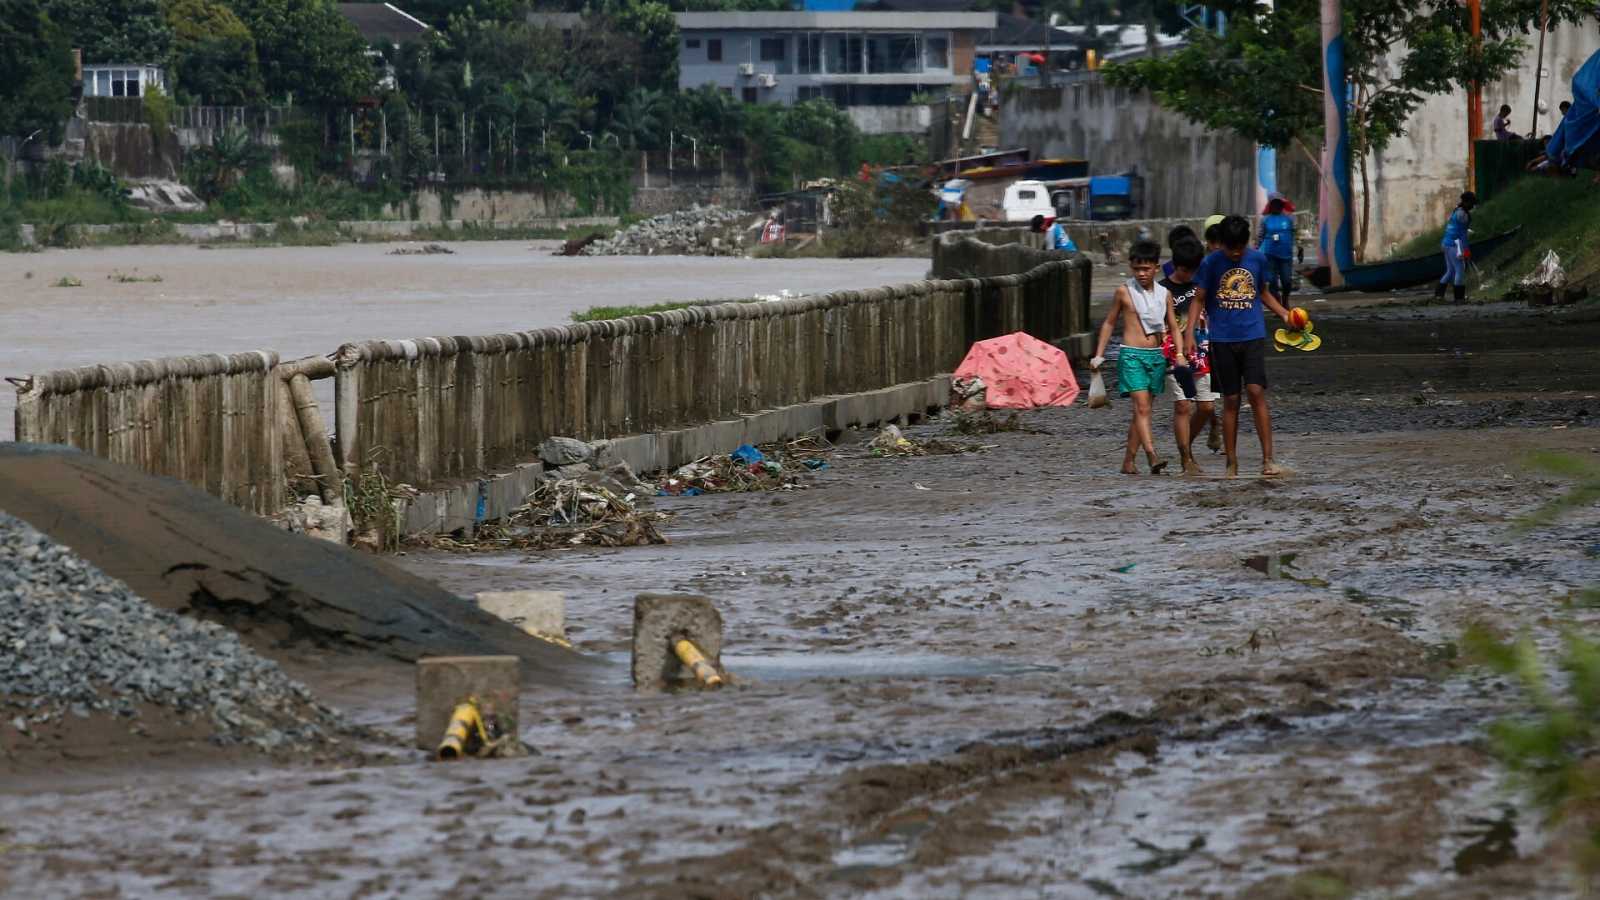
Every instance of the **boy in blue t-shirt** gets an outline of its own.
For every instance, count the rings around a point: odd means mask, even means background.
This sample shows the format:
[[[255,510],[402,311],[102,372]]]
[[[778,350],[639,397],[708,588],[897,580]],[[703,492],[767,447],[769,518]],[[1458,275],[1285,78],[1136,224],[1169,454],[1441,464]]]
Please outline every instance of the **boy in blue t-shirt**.
[[[1292,265],[1295,253],[1294,219],[1285,212],[1285,202],[1280,198],[1273,198],[1268,205],[1267,213],[1262,219],[1257,238],[1257,247],[1267,257],[1268,269],[1268,286],[1281,303],[1287,306],[1292,288]]]
[[[1193,303],[1203,305],[1209,330],[1212,389],[1224,397],[1223,432],[1227,475],[1237,475],[1237,435],[1241,388],[1249,394],[1255,424],[1262,447],[1264,476],[1282,475],[1284,471],[1274,462],[1270,414],[1266,397],[1267,381],[1264,364],[1266,339],[1263,305],[1287,322],[1288,312],[1266,284],[1268,264],[1264,254],[1248,247],[1251,235],[1249,222],[1241,216],[1230,215],[1217,227],[1222,249],[1207,254],[1196,274],[1197,291]],[[1189,316],[1185,345],[1193,346],[1197,316]]]

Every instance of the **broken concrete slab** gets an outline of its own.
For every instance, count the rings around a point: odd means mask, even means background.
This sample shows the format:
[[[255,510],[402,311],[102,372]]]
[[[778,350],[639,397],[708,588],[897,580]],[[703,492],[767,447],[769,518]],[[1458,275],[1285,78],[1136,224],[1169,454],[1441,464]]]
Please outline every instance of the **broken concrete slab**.
[[[564,596],[561,592],[537,590],[479,592],[476,596],[479,607],[532,634],[561,638],[565,638],[565,607]]]
[[[156,606],[222,624],[235,630],[249,646],[303,677],[305,651],[324,658],[330,653],[411,661],[429,655],[507,654],[519,657],[530,682],[574,684],[599,667],[598,662],[529,635],[459,597],[384,560],[330,542],[293,534],[179,481],[154,476],[62,446],[0,443],[0,507],[64,544]]]

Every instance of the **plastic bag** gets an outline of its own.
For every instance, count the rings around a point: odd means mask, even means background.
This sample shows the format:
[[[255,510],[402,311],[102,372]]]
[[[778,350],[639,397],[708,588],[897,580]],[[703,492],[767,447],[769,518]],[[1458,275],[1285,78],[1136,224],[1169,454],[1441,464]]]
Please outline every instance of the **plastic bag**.
[[[1106,407],[1110,405],[1110,400],[1107,394],[1102,375],[1099,371],[1095,370],[1092,375],[1088,393],[1088,408],[1095,408]]]

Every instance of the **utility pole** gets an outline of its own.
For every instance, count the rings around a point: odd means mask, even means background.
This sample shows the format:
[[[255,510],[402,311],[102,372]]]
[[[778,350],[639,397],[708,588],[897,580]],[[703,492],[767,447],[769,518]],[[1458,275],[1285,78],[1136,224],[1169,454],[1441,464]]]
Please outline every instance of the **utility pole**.
[[[1275,148],[1264,145],[1257,145],[1255,157],[1255,173],[1253,197],[1253,207],[1255,211],[1263,212],[1270,197],[1277,189],[1277,164]],[[1266,13],[1269,17],[1275,9],[1275,0],[1265,0]],[[1226,26],[1219,23],[1219,29]]]
[[[1467,180],[1468,190],[1475,190],[1475,170],[1476,142],[1482,138],[1483,126],[1481,84],[1475,79],[1469,83],[1468,102],[1468,135]],[[1467,0],[1470,25],[1472,58],[1475,65],[1481,63],[1481,7],[1480,0]]]
[[[1321,0],[1321,18],[1325,127],[1324,162],[1320,209],[1319,248],[1329,268],[1331,286],[1343,285],[1343,271],[1353,265],[1349,176],[1350,152],[1348,134],[1348,92],[1342,24],[1342,0]]]

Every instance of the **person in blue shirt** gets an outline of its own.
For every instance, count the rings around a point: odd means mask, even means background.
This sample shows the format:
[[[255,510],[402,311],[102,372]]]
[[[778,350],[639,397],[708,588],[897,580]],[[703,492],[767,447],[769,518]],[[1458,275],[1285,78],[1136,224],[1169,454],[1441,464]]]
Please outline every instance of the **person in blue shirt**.
[[[1436,286],[1434,297],[1436,301],[1443,301],[1446,285],[1452,285],[1454,303],[1463,304],[1466,299],[1466,266],[1470,259],[1469,234],[1472,210],[1478,201],[1474,192],[1468,191],[1461,194],[1459,204],[1453,211],[1446,223],[1441,243],[1445,264],[1445,272]]]
[[[1044,249],[1068,252],[1079,252],[1077,246],[1058,219],[1050,219],[1042,215],[1035,215],[1030,223],[1031,230],[1037,233],[1041,232],[1045,233]]]
[[[1238,475],[1237,434],[1242,390],[1250,396],[1254,421],[1262,449],[1264,476],[1277,476],[1286,473],[1274,460],[1265,362],[1266,333],[1263,306],[1287,322],[1289,313],[1266,284],[1268,265],[1266,255],[1250,247],[1251,224],[1241,216],[1229,215],[1217,227],[1222,248],[1205,256],[1196,275],[1197,290],[1191,306],[1203,307],[1210,337],[1209,354],[1212,390],[1224,397],[1223,432],[1227,476]],[[1188,316],[1184,346],[1193,346],[1199,316]]]
[[[1257,237],[1257,247],[1268,259],[1268,286],[1283,305],[1288,306],[1293,276],[1292,267],[1295,251],[1294,219],[1286,213],[1284,201],[1276,197],[1269,201],[1266,214],[1262,218]]]

